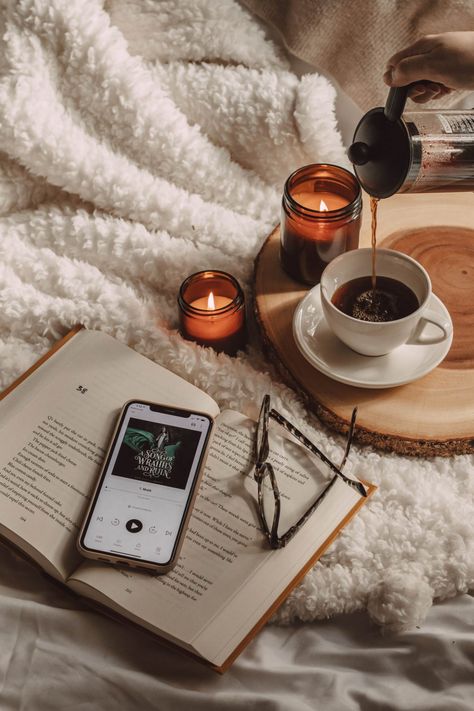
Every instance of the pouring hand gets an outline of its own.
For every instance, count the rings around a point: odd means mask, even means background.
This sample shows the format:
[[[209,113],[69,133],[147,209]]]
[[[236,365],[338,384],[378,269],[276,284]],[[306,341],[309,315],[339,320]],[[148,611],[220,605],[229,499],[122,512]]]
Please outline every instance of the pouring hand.
[[[392,87],[411,85],[409,95],[416,103],[422,103],[439,98],[449,93],[454,89],[474,89],[474,31],[461,31],[432,35],[426,35],[394,55],[388,60],[384,78],[385,83]]]

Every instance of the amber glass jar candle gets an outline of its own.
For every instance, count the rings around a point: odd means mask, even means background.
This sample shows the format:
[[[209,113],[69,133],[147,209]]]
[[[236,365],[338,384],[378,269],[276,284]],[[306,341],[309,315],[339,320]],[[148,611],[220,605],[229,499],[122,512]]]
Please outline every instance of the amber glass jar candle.
[[[312,164],[299,169],[289,176],[285,184],[282,204],[280,256],[282,266],[287,273],[297,281],[310,285],[319,283],[322,272],[327,264],[334,258],[340,254],[358,247],[362,204],[360,185],[353,174],[341,167],[328,164]]]
[[[196,273],[188,277],[181,285],[178,298],[180,326],[180,332],[186,339],[195,341],[201,345],[213,347],[217,351],[221,351],[234,356],[237,351],[245,347],[246,339],[245,306],[243,291],[235,278],[226,272],[209,270]]]

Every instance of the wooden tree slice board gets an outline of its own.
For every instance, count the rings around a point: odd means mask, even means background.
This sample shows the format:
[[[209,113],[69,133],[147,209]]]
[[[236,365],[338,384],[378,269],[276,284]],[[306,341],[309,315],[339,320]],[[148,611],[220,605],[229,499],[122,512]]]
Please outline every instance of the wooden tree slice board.
[[[286,275],[279,263],[279,226],[266,240],[255,262],[254,307],[264,346],[285,380],[303,396],[310,408],[327,424],[338,431],[346,432],[353,406],[358,405],[356,440],[380,449],[419,456],[443,456],[474,452],[474,195],[469,193],[454,194],[410,195],[395,196],[379,203],[377,244],[404,252],[419,260],[430,274],[434,293],[444,302],[453,319],[454,337],[452,346],[444,361],[433,371],[417,381],[406,385],[379,390],[357,388],[335,381],[316,370],[299,352],[292,334],[292,322],[294,311],[308,289]],[[360,246],[370,246],[370,209],[366,199],[364,206]]]

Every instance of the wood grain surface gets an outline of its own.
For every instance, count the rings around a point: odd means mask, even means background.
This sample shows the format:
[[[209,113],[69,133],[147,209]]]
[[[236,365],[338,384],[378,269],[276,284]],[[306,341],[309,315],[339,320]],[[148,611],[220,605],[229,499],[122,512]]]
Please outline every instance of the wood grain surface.
[[[347,429],[352,408],[358,406],[357,440],[383,450],[419,456],[443,456],[474,452],[474,195],[468,193],[397,195],[379,203],[377,244],[407,253],[422,263],[432,279],[434,293],[444,302],[452,317],[454,326],[453,344],[445,360],[432,372],[415,382],[403,386],[377,390],[357,388],[334,381],[313,368],[299,352],[292,335],[292,321],[295,308],[308,291],[307,287],[294,281],[282,271],[279,261],[279,227],[268,237],[255,261],[254,308],[265,349],[287,382],[299,391],[311,409],[329,426],[344,433]],[[370,246],[370,209],[367,199],[364,206],[360,240],[360,246]]]

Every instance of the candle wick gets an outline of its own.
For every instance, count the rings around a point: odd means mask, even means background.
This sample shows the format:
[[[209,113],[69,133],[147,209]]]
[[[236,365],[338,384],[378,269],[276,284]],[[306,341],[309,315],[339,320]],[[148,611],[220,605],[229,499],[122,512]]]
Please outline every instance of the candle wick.
[[[209,310],[215,310],[215,302],[213,293],[212,290],[209,294],[208,298],[208,302],[207,306]]]

